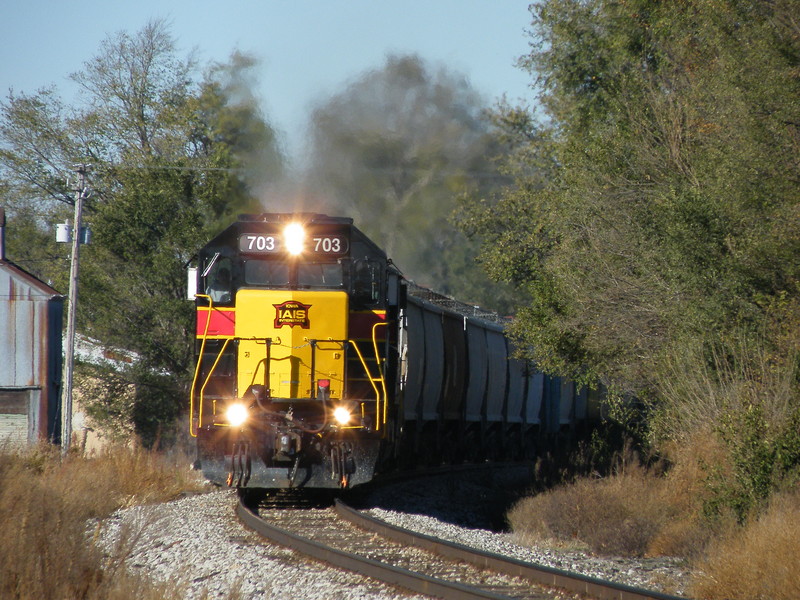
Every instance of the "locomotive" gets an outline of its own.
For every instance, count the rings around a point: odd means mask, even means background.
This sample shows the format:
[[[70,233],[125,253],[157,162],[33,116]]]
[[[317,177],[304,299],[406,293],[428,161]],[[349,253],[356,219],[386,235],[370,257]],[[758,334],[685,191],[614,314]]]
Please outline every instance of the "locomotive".
[[[353,219],[309,213],[265,213],[241,216],[199,251],[197,266],[190,269],[189,292],[196,309],[196,366],[190,393],[190,434],[196,438],[199,464],[208,480],[237,487],[327,489],[344,489],[370,481],[378,473],[407,466],[530,456],[542,436],[586,420],[587,396],[568,381],[547,377],[526,361],[515,359],[501,320],[414,285],[405,279],[383,250],[353,225]]]

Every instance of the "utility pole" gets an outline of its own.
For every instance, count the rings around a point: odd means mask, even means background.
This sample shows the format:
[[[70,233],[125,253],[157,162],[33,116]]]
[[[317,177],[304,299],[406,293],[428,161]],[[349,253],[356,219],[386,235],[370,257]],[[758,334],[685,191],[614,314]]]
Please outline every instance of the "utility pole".
[[[75,190],[75,207],[73,224],[68,306],[64,377],[62,393],[62,431],[61,435],[62,455],[66,455],[70,449],[72,430],[72,403],[76,310],[78,290],[79,251],[81,239],[81,224],[83,200],[89,195],[86,183],[87,166],[82,164],[75,167],[78,175],[78,184]]]

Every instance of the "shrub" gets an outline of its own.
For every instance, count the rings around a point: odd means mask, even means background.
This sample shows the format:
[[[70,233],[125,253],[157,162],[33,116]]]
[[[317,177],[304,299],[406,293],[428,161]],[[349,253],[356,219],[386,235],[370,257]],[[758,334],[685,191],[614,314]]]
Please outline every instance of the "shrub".
[[[521,501],[508,513],[508,520],[513,530],[522,540],[553,539],[580,541],[597,553],[643,556],[667,517],[660,504],[663,488],[662,481],[637,464],[631,464],[616,475],[605,478],[580,478],[570,485],[565,485]]]
[[[510,511],[507,518],[514,532],[524,544],[553,539],[583,543],[596,553],[633,556],[662,555],[697,557],[703,550],[711,532],[710,524],[702,518],[702,505],[708,493],[704,482],[707,477],[707,460],[716,463],[724,452],[722,445],[714,435],[702,432],[688,442],[668,449],[673,461],[668,470],[660,463],[647,469],[629,451],[624,460],[619,457],[614,473],[607,477],[582,477],[573,482],[522,500]]]
[[[763,404],[747,404],[740,408],[722,415],[718,430],[728,452],[729,469],[722,469],[718,464],[707,480],[712,496],[705,504],[705,515],[714,518],[726,509],[732,510],[740,524],[767,502],[773,492],[797,482],[800,465],[800,408],[796,409],[780,423],[770,423],[765,417]]]
[[[795,331],[791,337],[777,345],[762,339],[753,340],[744,334],[709,347],[685,349],[672,357],[666,372],[661,374],[661,401],[656,406],[655,417],[652,422],[656,445],[664,446],[664,439],[683,445],[700,432],[721,440],[723,451],[712,461],[706,461],[707,494],[703,511],[707,518],[718,520],[731,510],[741,524],[752,514],[756,514],[774,492],[789,487],[800,480],[800,400],[798,382],[800,378],[800,337]]]

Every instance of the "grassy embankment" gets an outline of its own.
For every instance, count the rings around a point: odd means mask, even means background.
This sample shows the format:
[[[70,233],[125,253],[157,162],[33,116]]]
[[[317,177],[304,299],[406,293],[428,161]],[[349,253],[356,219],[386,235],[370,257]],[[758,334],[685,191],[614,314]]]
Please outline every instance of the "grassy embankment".
[[[731,514],[710,518],[705,510],[707,469],[701,457],[709,459],[720,450],[711,436],[682,449],[679,462],[666,473],[646,469],[634,461],[619,468],[614,475],[603,478],[583,478],[521,501],[508,513],[508,521],[521,543],[568,543],[601,555],[644,556],[682,556],[697,574],[688,593],[693,597],[736,600],[794,600],[800,588],[800,490],[787,491],[773,495],[768,503],[742,524]]]
[[[103,553],[91,542],[90,519],[104,517],[121,507],[176,498],[184,491],[203,489],[204,483],[188,467],[188,460],[137,449],[122,448],[109,450],[89,458],[73,455],[61,459],[58,448],[43,446],[23,452],[0,449],[0,549],[0,597],[11,600],[61,600],[65,599],[100,600],[169,600],[183,598],[179,584],[157,585],[130,573],[126,567],[131,545],[121,544],[110,553]]]
[[[511,527],[523,543],[560,542],[576,543],[595,553],[634,556],[682,556],[696,574],[688,592],[692,597],[726,600],[794,600],[800,593],[800,408],[798,400],[798,355],[789,351],[782,356],[747,361],[737,356],[738,372],[718,362],[712,369],[698,371],[696,356],[687,356],[683,368],[675,368],[667,379],[675,384],[663,390],[662,405],[654,410],[651,430],[664,436],[653,444],[662,460],[658,466],[646,468],[629,453],[609,477],[581,477],[520,501],[507,515]]]

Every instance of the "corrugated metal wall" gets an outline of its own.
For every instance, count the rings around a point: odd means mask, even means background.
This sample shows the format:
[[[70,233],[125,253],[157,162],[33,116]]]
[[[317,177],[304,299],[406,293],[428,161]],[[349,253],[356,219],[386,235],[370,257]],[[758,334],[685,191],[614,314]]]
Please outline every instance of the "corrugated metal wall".
[[[58,437],[57,419],[61,373],[61,330],[64,298],[51,288],[9,261],[2,260],[0,264],[0,441],[4,438],[30,442]]]

